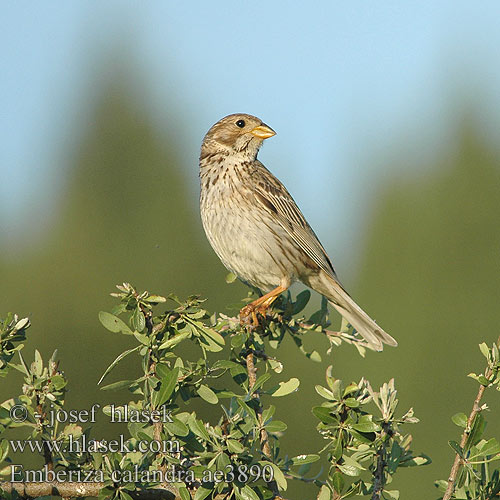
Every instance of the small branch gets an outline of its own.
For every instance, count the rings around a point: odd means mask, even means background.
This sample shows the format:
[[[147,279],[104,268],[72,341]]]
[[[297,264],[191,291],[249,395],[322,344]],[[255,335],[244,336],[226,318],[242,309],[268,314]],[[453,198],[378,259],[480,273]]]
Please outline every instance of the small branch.
[[[256,370],[257,372],[254,362],[254,355],[253,351],[250,351],[247,355],[245,359],[246,359],[247,372],[249,381],[249,390],[251,391],[255,385],[256,381]]]
[[[260,434],[261,449],[265,456],[270,460],[272,460],[272,454],[271,449],[269,443],[269,438],[268,434],[266,430],[263,426],[262,415],[262,407],[258,394],[254,394],[253,397],[259,400],[258,403],[257,416],[261,427]],[[249,382],[249,390],[252,390],[256,382],[256,374],[257,370],[255,366],[254,359],[254,354],[251,350],[246,357],[246,361],[247,371]]]
[[[480,385],[479,389],[473,404],[472,410],[467,420],[467,424],[461,437],[460,446],[463,450],[471,431],[474,421],[477,415],[481,410],[480,402],[487,386]],[[454,462],[451,469],[446,490],[442,500],[450,500],[453,494],[458,473],[462,464],[462,460],[457,452],[455,456]],[[489,379],[493,373],[492,368],[487,368],[484,374],[487,379]],[[497,345],[500,345],[500,337],[497,341]]]
[[[98,497],[100,490],[105,487],[105,483],[95,482],[0,482],[0,489],[8,493],[16,492],[22,498],[36,498],[46,496],[55,496],[65,498]],[[170,490],[162,489],[151,489],[133,492],[127,491],[134,500],[182,500]]]
[[[328,337],[336,337],[347,343],[364,347],[370,349],[369,344],[364,341],[364,340],[346,332],[323,329],[321,333],[323,333]],[[302,328],[312,331],[316,331],[313,327],[318,326],[305,322],[300,322],[296,324]]]
[[[162,442],[163,422],[159,421],[153,423],[153,440],[159,443]],[[158,451],[158,455],[162,458],[160,464],[157,469],[162,473],[162,477],[165,477],[167,470],[167,465],[163,461],[164,457],[164,453]],[[156,363],[152,362],[150,366],[152,373],[156,373]],[[166,483],[162,483],[163,488],[168,488],[168,485]]]
[[[468,418],[467,423],[461,438],[460,445],[462,449],[464,448],[468,437],[470,434],[474,420],[477,414],[481,411],[480,403],[486,387],[482,385],[479,388],[477,395],[473,404],[472,410]],[[457,452],[455,456],[454,462],[449,475],[447,488],[443,497],[443,500],[450,500],[454,491],[455,484],[458,473],[463,462]],[[488,377],[488,373],[484,375]]]
[[[42,401],[40,397],[39,390],[36,394],[37,421],[40,428],[42,438],[47,427],[44,421],[46,414],[43,407]],[[53,460],[52,454],[47,442],[46,439],[42,439],[43,452],[44,460],[48,470],[53,470],[54,465]],[[54,377],[57,373],[57,369],[58,363],[54,362],[51,369],[50,376]],[[50,363],[49,366],[50,369]]]
[[[383,441],[382,444],[378,450],[376,455],[377,457],[377,465],[375,471],[373,475],[374,479],[373,486],[373,491],[372,495],[371,500],[380,500],[385,484],[385,468],[387,464],[386,459],[386,447],[385,438],[387,434],[386,424],[384,424],[382,432],[382,437]]]
[[[253,396],[258,402],[258,406],[256,411],[260,427],[260,434],[259,436],[261,445],[261,449],[264,455],[272,462],[272,453],[269,441],[269,437],[267,431],[263,426],[262,411],[259,395],[254,392]],[[256,376],[257,370],[255,366],[253,351],[250,351],[245,358],[246,360],[247,371],[249,383],[249,390],[251,392],[256,382]],[[273,492],[273,496],[274,500],[283,500],[279,493],[279,490],[275,480],[268,483],[268,485]]]
[[[154,331],[154,326],[152,318],[152,312],[141,307],[141,310],[144,315],[147,331],[150,337]],[[162,435],[164,428],[163,422],[159,421],[153,423],[153,438],[157,443],[162,442]],[[167,465],[164,461],[164,453],[158,452],[161,461],[158,469],[161,473],[162,477],[166,477]],[[156,375],[156,362],[151,359],[151,348],[150,350],[148,373]],[[172,491],[174,488],[167,483],[164,482],[160,485],[165,489]],[[177,489],[175,489],[175,497],[178,497]],[[153,409],[152,399],[151,401],[151,406]]]
[[[42,441],[44,461],[47,466],[48,470],[53,470],[53,460],[52,455],[47,442],[44,438]],[[38,423],[40,426],[42,437],[45,429],[45,425],[43,422],[44,417],[45,419],[45,414],[43,410],[43,406],[40,401],[39,395],[37,393],[36,398],[36,403],[37,413],[40,417],[37,417]]]

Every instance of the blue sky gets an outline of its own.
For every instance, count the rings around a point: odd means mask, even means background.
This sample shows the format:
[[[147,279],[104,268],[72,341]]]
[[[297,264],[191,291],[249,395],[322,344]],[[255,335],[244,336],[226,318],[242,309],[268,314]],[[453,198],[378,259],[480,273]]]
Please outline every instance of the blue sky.
[[[185,158],[194,166],[188,174],[196,204],[197,160],[201,139],[210,125],[226,114],[241,111],[258,115],[279,133],[263,147],[260,159],[286,184],[333,255],[347,259],[360,234],[365,215],[381,185],[402,174],[423,156],[435,154],[446,145],[464,97],[472,92],[484,131],[495,141],[500,120],[499,1],[424,1],[346,2],[251,1],[115,1],[63,0],[50,2],[4,1],[0,27],[1,72],[0,97],[2,106],[0,162],[0,238],[12,238],[35,213],[47,213],[46,221],[56,208],[65,164],[59,152],[85,120],[84,97],[91,95],[95,77],[91,71],[106,54],[123,45],[132,63],[140,68],[139,80],[144,84],[144,102],[160,125],[167,123],[172,99],[183,115],[186,134]],[[394,143],[410,160],[387,169]]]

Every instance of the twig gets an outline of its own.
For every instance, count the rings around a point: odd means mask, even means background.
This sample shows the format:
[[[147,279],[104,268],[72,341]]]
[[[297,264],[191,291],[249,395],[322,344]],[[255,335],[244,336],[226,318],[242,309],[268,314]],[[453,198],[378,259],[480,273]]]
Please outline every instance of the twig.
[[[36,403],[37,413],[36,418],[41,431],[41,435],[43,436],[43,434],[46,429],[46,425],[44,422],[46,415],[44,411],[42,402],[38,390],[36,396]],[[48,445],[47,440],[43,439],[43,453],[45,464],[48,470],[53,470],[54,465],[51,451]],[[51,371],[50,376],[54,377],[57,373],[57,367],[58,363],[53,363]]]
[[[328,330],[323,328],[321,332],[325,334],[328,337],[336,337],[347,343],[364,347],[370,349],[370,345],[362,339],[355,336],[347,332],[339,331]],[[306,329],[310,331],[316,331],[315,327],[319,326],[310,323],[304,322],[300,322],[296,324],[302,328]]]
[[[164,427],[163,422],[159,421],[153,423],[153,438],[157,443],[162,442],[162,435]],[[149,336],[153,333],[154,326],[152,320],[152,313],[142,308],[141,309],[145,317],[146,326]],[[162,474],[164,478],[167,470],[167,466],[164,460],[164,453],[158,451],[158,455],[162,458],[158,469]],[[151,360],[151,355],[149,357],[149,373],[156,375],[156,362]],[[167,483],[162,483],[162,487],[169,490],[173,489],[172,486]],[[175,488],[175,495],[178,496],[177,490]],[[151,348],[149,353],[151,354]],[[152,400],[151,403],[152,406]]]
[[[471,432],[474,421],[477,415],[481,410],[480,402],[487,386],[480,385],[479,389],[473,404],[472,410],[469,416],[463,433],[461,437],[460,445],[461,449],[464,449],[468,438]],[[442,500],[450,500],[453,494],[458,473],[462,464],[462,460],[458,453],[456,453],[453,465],[450,472],[445,493]],[[485,371],[485,376],[488,380],[493,373],[492,369],[488,367]],[[497,342],[497,345],[500,345],[500,337]]]
[[[260,427],[260,440],[262,452],[268,459],[272,461],[272,454],[269,442],[269,437],[267,431],[263,426],[262,411],[262,407],[258,393],[254,393],[252,397],[256,399],[258,404],[256,412]],[[254,361],[254,355],[253,351],[250,351],[245,358],[246,360],[247,371],[249,383],[249,390],[251,392],[256,382],[256,374],[257,370]],[[272,480],[268,485],[272,491],[274,500],[283,500],[279,493],[279,490],[276,481]]]
[[[106,486],[105,483],[97,482],[0,482],[0,489],[7,493],[16,492],[22,498],[36,498],[50,495],[65,498],[97,497],[100,490]],[[134,500],[180,500],[181,497],[166,489],[152,489],[132,492],[127,491]]]
[[[373,474],[374,478],[373,489],[371,500],[380,500],[385,484],[385,468],[387,464],[386,459],[386,445],[385,438],[387,434],[386,426],[389,424],[384,424],[381,435],[383,441],[381,445],[376,454],[377,458],[377,465],[374,473]]]
[[[44,460],[48,470],[53,470],[53,460],[51,452],[48,445],[47,441],[42,439],[43,452]],[[36,417],[40,426],[42,435],[45,429],[45,425],[42,420],[45,418],[45,414],[43,410],[43,405],[41,404],[39,395],[37,393],[36,397],[37,417]]]
[[[12,493],[14,491],[18,494],[20,499],[31,499],[48,496],[60,497],[64,499],[88,497],[89,498],[97,498],[101,489],[107,485],[101,482],[55,482],[0,482],[0,492]],[[182,500],[179,494],[174,492],[169,489],[156,488],[146,490],[126,491],[134,500]],[[227,498],[227,494],[219,494],[214,497],[214,500],[223,500]]]
[[[262,413],[262,406],[258,394],[254,393],[252,397],[258,400],[257,416],[261,427],[260,432],[260,437],[261,447],[262,451],[266,457],[270,460],[272,460],[272,454],[269,442],[269,438],[268,434],[266,430],[263,426]],[[246,363],[249,382],[249,390],[251,391],[255,385],[256,381],[256,372],[257,372],[254,361],[254,354],[251,350],[246,357]]]
[[[479,388],[477,395],[473,404],[472,410],[468,418],[467,423],[461,438],[460,445],[462,449],[464,448],[468,437],[470,434],[475,417],[482,410],[479,404],[486,388],[482,384]],[[462,463],[460,456],[456,453],[454,461],[448,480],[447,488],[443,497],[443,500],[450,500],[453,493],[457,476]],[[488,377],[487,372],[484,376]]]

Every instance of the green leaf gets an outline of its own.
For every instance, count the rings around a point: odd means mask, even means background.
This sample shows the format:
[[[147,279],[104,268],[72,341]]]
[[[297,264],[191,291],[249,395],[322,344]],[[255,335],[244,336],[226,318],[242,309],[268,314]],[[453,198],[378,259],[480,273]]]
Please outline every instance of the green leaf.
[[[462,428],[465,428],[467,424],[467,416],[463,413],[458,413],[454,415],[453,415],[451,419],[455,425],[456,425]]]
[[[108,499],[113,498],[116,500],[115,492],[114,488],[110,488],[109,486],[104,488],[103,488],[99,491],[98,500],[110,500]]]
[[[424,454],[421,455],[412,457],[401,462],[399,466],[404,467],[420,466],[425,465],[432,463],[432,461],[429,457]]]
[[[230,369],[230,373],[233,378],[238,385],[243,385],[244,382],[246,382],[248,377],[247,372],[241,365],[236,365]]]
[[[287,481],[283,473],[279,467],[275,464],[271,462],[258,462],[263,466],[267,464],[271,465],[273,469],[274,475],[274,479],[280,490],[285,491],[286,491],[287,487]]]
[[[357,392],[359,388],[357,383],[351,383],[344,389],[343,396],[344,398],[353,393]]]
[[[176,367],[165,377],[161,379],[161,384],[159,390],[153,394],[154,406],[156,407],[160,406],[166,402],[172,394],[176,386],[179,372],[179,368]]]
[[[300,381],[296,378],[291,378],[289,381],[285,382],[280,382],[279,387],[276,391],[271,394],[274,397],[280,397],[285,396],[296,391],[300,385]]]
[[[141,344],[149,347],[150,343],[150,339],[147,335],[139,333],[140,332],[134,331],[133,334],[134,336]]]
[[[331,385],[331,390],[333,397],[334,400],[339,401],[342,399],[342,395],[344,390],[343,387],[342,381],[339,379],[334,379]]]
[[[336,493],[341,494],[343,490],[345,482],[343,476],[339,471],[335,471],[333,474],[332,479],[332,484]]]
[[[231,272],[227,274],[225,278],[226,283],[231,284],[229,283],[233,283],[237,278],[237,275]]]
[[[257,494],[249,485],[245,485],[244,487],[240,489],[240,497],[244,500],[259,500],[259,496]]]
[[[237,348],[241,346],[242,346],[245,341],[246,335],[243,333],[238,333],[231,337],[231,347],[233,348]]]
[[[156,364],[155,372],[156,370],[156,375],[160,380],[169,377],[171,370],[164,362],[160,362]]]
[[[469,373],[468,376],[469,377],[474,379],[484,386],[487,387],[490,383],[487,378],[483,375],[478,375],[474,373]]]
[[[33,369],[34,367],[34,372],[37,376],[41,376],[43,371],[43,361],[40,353],[36,348],[35,350],[35,359],[32,365]]]
[[[243,445],[238,441],[231,439],[227,439],[227,440],[226,444],[229,451],[234,454],[241,454],[244,450],[245,449]]]
[[[332,392],[325,388],[319,385],[316,385],[315,388],[316,392],[321,396],[326,399],[330,400],[334,400],[335,399],[333,396]]]
[[[272,405],[271,404],[268,408],[263,411],[262,416],[262,421],[264,424],[274,415],[276,407]]]
[[[385,490],[384,488],[384,493],[388,498],[396,500],[399,500],[400,496],[400,494],[398,490]]]
[[[256,380],[256,381],[254,386],[252,390],[252,393],[258,390],[265,382],[271,378],[271,374],[270,373],[266,373],[262,375]]]
[[[165,297],[157,295],[149,295],[145,300],[144,298],[145,302],[157,304],[158,303],[162,303],[166,302],[167,299]]]
[[[145,317],[143,313],[139,307],[137,307],[134,312],[133,316],[132,317],[132,323],[136,331],[140,333],[144,330],[146,324],[145,319]]]
[[[217,369],[230,369],[235,367],[239,367],[242,366],[233,361],[227,360],[218,360],[213,364],[212,369],[216,370]]]
[[[172,417],[172,422],[169,421],[164,423],[165,426],[168,431],[172,434],[176,436],[180,436],[183,437],[188,435],[189,434],[189,430],[187,426],[181,421],[178,419],[174,417]]]
[[[310,352],[308,356],[309,359],[314,362],[319,363],[322,361],[321,355],[315,350],[311,352]]]
[[[360,432],[368,433],[373,432],[379,431],[381,429],[380,425],[379,425],[371,420],[372,416],[370,415],[365,415],[360,418],[358,422],[352,425],[352,428]]]
[[[217,352],[221,350],[225,344],[224,338],[217,332],[214,329],[207,327],[201,323],[193,320],[188,316],[184,316],[184,319],[194,327],[202,336],[209,346],[204,345],[206,349],[212,352]]]
[[[317,500],[330,500],[331,498],[331,493],[329,488],[325,485],[324,484],[321,488],[319,493],[317,497]]]
[[[253,421],[256,426],[258,426],[259,422],[254,410],[247,405],[242,399],[238,398],[239,399],[236,399],[237,404],[242,408]]]
[[[29,322],[30,322],[28,318],[23,318],[19,320],[18,321],[14,327],[14,329],[18,331],[23,329],[27,327],[29,327]]]
[[[331,451],[333,457],[338,461],[341,459],[344,451],[344,441],[342,437],[342,432],[339,432],[335,441],[331,444],[335,444],[334,445],[332,452]]]
[[[347,407],[352,408],[357,408],[360,406],[360,402],[354,398],[348,398],[344,400],[344,403]]]
[[[197,420],[194,416],[190,416],[190,417],[187,422],[189,427],[195,435],[196,435],[207,441],[210,441],[210,437],[206,429],[202,423]]]
[[[467,438],[465,446],[465,450],[469,450],[471,446],[472,446],[479,442],[484,431],[486,426],[485,420],[481,413],[479,413],[475,417],[471,427],[471,431]]]
[[[496,439],[494,438],[491,439],[478,444],[477,447],[481,455],[486,456],[496,455],[496,454],[500,453],[500,445]]]
[[[304,308],[306,306],[310,299],[311,293],[310,291],[306,289],[297,295],[295,303],[293,305],[293,313],[294,315],[300,313]]]
[[[436,480],[434,483],[434,484],[440,491],[445,492],[448,485],[448,482],[445,480]]]
[[[101,390],[117,390],[119,389],[128,388],[136,384],[140,380],[123,380],[101,387]]]
[[[196,492],[195,497],[194,495],[194,500],[202,500],[209,496],[213,490],[202,487],[199,487]]]
[[[361,471],[357,468],[353,467],[349,465],[343,465],[345,464],[340,465],[338,464],[337,466],[342,473],[348,476],[354,477],[359,475]]]
[[[486,343],[482,343],[478,345],[481,352],[486,359],[488,359],[490,351]]]
[[[281,373],[283,369],[283,364],[278,360],[269,358],[268,361],[269,365],[271,368],[271,369],[277,373]]]
[[[108,330],[114,333],[120,333],[129,335],[133,334],[132,330],[118,317],[110,313],[104,311],[100,311],[98,315],[99,320],[104,327]]]
[[[20,371],[26,375],[29,375],[29,370],[25,361],[20,351],[18,353],[20,358],[22,369],[18,371]]]
[[[96,385],[100,385],[101,383],[104,379],[120,361],[124,358],[129,354],[141,348],[141,346],[140,345],[128,350],[123,352],[110,364],[101,377]]]
[[[201,385],[197,391],[198,395],[203,399],[209,403],[212,404],[217,404],[218,402],[218,398],[214,391],[207,386],[205,385]]]
[[[287,426],[284,422],[280,421],[272,421],[265,425],[266,430],[271,433],[282,432],[286,430]]]
[[[55,375],[51,377],[51,381],[57,391],[61,389],[67,385],[67,380],[61,375]]]
[[[0,443],[0,463],[2,463],[5,459],[6,458],[9,451],[9,442],[6,440],[2,440]]]
[[[456,441],[451,440],[447,442],[449,443],[449,444],[460,457],[463,458],[463,450],[460,446]]]
[[[185,486],[182,486],[178,488],[179,494],[181,498],[181,500],[191,500],[191,496],[188,490]]]
[[[164,342],[159,346],[159,349],[170,349],[185,339],[191,337],[191,334],[192,335],[190,331],[185,331],[187,332],[180,333],[170,338]]]
[[[307,455],[300,455],[295,457],[291,459],[294,466],[295,465],[302,465],[315,462],[319,460],[320,456],[316,454],[309,454]]]
[[[345,474],[351,476],[355,476],[359,475],[361,470],[365,470],[365,468],[361,466],[358,462],[351,457],[347,456],[343,456],[343,464],[337,467]]]
[[[327,424],[333,423],[337,420],[331,415],[331,411],[329,408],[322,406],[316,406],[312,408],[312,413],[320,420],[324,423]]]

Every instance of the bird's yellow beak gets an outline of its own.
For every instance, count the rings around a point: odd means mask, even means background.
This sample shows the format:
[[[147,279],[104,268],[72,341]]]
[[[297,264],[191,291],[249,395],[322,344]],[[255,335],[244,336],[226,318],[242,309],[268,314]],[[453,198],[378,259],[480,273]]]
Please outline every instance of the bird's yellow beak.
[[[250,131],[251,134],[258,138],[262,139],[266,139],[276,135],[276,132],[265,124],[263,124],[256,127]]]

